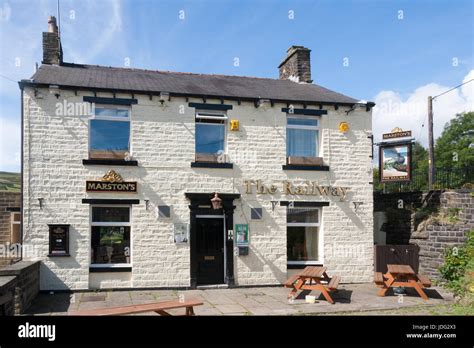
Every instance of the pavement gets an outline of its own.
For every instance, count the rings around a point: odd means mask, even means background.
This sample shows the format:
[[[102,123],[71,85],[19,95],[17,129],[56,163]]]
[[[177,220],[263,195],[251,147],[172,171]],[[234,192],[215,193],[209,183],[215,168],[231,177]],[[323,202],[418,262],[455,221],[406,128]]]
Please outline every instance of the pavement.
[[[126,290],[77,292],[73,293],[40,293],[25,315],[66,315],[72,311],[149,303],[184,298],[193,298],[202,300],[204,305],[195,307],[195,314],[210,316],[233,315],[335,315],[353,312],[358,314],[383,313],[383,310],[392,311],[398,309],[414,307],[422,309],[429,307],[450,304],[454,303],[453,295],[443,288],[433,287],[425,290],[430,300],[422,300],[413,289],[407,288],[407,295],[394,295],[390,290],[385,297],[376,296],[378,289],[372,282],[364,284],[341,284],[337,292],[331,293],[336,303],[332,305],[325,301],[323,296],[317,291],[301,291],[294,300],[288,300],[289,289],[280,286],[276,287],[264,287],[213,289],[171,290]],[[316,303],[308,303],[304,300],[306,295],[316,296]],[[184,309],[176,309],[168,311],[172,314],[184,314]],[[140,315],[158,315],[151,311]]]

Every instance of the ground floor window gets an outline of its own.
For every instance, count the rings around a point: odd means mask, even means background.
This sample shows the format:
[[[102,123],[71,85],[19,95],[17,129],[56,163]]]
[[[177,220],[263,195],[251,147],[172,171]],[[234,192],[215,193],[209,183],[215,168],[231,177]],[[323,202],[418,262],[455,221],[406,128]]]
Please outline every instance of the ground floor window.
[[[320,261],[320,252],[319,248],[320,236],[320,208],[304,207],[300,208],[288,208],[287,215],[287,260],[289,264],[302,264]]]
[[[131,228],[130,224],[131,206],[91,206],[91,265],[97,267],[108,267],[121,264],[125,264],[129,265],[131,261]]]

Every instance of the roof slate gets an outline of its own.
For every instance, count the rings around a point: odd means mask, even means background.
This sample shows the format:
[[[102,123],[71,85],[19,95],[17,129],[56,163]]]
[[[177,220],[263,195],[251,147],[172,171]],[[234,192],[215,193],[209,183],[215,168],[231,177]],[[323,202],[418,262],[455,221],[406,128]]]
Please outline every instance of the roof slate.
[[[296,101],[330,103],[356,103],[357,100],[314,84],[297,83],[289,80],[237,76],[185,73],[136,69],[74,64],[67,64],[60,66],[42,64],[32,78],[34,84],[46,84],[82,88],[108,89],[149,93],[166,92],[185,95],[207,96],[241,98],[260,98],[285,101]]]

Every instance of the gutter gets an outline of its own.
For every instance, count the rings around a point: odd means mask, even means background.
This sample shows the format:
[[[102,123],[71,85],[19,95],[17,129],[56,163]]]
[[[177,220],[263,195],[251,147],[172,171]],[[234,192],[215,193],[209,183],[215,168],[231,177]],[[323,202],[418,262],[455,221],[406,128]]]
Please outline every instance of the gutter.
[[[289,107],[290,104],[302,104],[305,108],[309,105],[318,106],[322,110],[322,105],[335,106],[345,106],[352,107],[359,102],[346,102],[324,101],[291,100],[285,99],[274,99],[262,97],[258,97],[254,98],[250,97],[241,97],[221,95],[208,95],[196,94],[173,92],[169,92],[170,96],[178,97],[203,99],[204,103],[208,99],[220,99],[222,104],[224,104],[224,100],[230,100],[237,101],[239,105],[243,101],[256,103],[261,99],[270,99],[272,103],[281,103],[285,104]],[[106,92],[114,94],[120,93],[131,94],[133,99],[134,94],[150,96],[149,97],[151,101],[153,96],[158,96],[163,92],[167,92],[169,91],[148,91],[124,89],[115,89],[95,87],[84,87],[68,85],[60,85],[54,84],[61,89],[77,91],[100,92]],[[33,80],[21,80],[19,82],[20,88],[26,87],[49,88],[51,84],[33,82]],[[372,102],[366,102],[366,108],[368,112],[376,104]]]

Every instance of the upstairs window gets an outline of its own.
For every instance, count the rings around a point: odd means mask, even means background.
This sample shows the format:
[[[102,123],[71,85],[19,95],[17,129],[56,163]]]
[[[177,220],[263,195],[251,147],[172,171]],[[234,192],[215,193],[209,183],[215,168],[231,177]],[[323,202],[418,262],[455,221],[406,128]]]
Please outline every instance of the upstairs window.
[[[287,116],[287,157],[318,157],[319,151],[319,118],[315,117],[307,117]]]
[[[95,113],[93,117],[90,121],[89,150],[89,158],[94,159],[124,159],[130,148],[130,110],[125,108],[100,106],[95,108]]]
[[[223,113],[215,112],[205,112],[201,111],[196,114],[195,135],[195,143],[196,161],[213,162],[217,162],[220,154],[221,155],[225,153],[226,125],[227,116]]]

